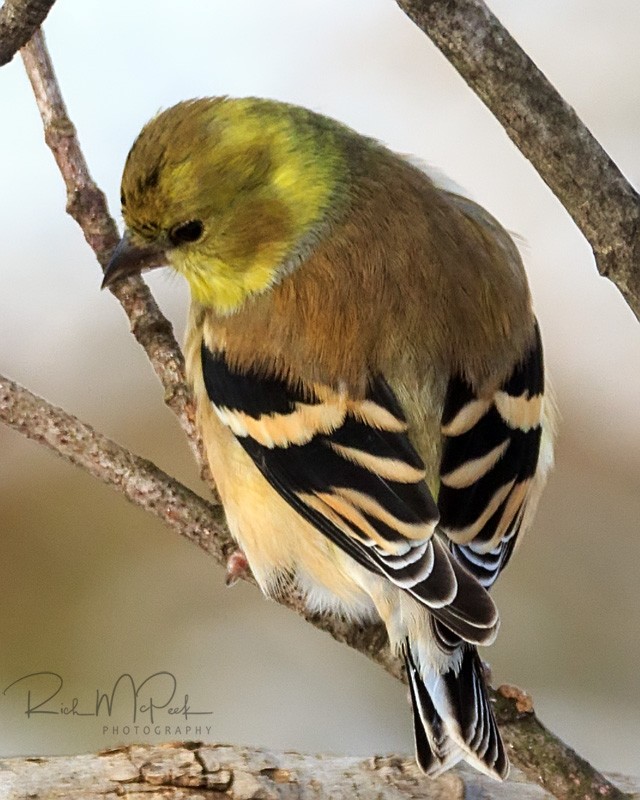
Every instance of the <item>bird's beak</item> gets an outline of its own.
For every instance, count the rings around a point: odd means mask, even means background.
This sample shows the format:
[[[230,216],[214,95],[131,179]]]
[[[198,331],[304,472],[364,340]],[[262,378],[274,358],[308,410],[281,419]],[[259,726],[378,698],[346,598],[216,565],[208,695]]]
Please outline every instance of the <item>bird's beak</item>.
[[[119,280],[126,277],[166,265],[167,261],[166,254],[161,246],[152,244],[146,245],[139,245],[132,242],[129,233],[125,232],[121,240],[115,249],[104,273],[101,288],[109,287]]]

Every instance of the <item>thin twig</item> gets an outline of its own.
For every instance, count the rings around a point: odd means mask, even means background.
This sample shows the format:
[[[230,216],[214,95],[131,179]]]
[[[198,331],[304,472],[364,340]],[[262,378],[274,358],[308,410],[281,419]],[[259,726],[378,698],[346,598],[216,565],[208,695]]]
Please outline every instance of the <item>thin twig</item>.
[[[6,377],[0,375],[0,419],[23,435],[49,448],[59,455],[115,489],[136,505],[158,517],[177,533],[199,546],[220,563],[229,555],[230,543],[225,531],[221,508],[208,502],[169,476],[149,461],[133,454],[74,416],[40,398]]]
[[[615,283],[636,315],[640,319],[640,197],[570,106],[561,96],[481,0],[395,0],[423,32],[427,34],[499,121],[510,137],[565,207],[592,247],[599,271]]]
[[[16,52],[26,44],[37,29],[41,26],[56,0],[5,0],[0,10],[0,67],[11,61]]]
[[[31,83],[44,126],[45,141],[51,150],[61,173],[67,190],[67,210],[83,231],[85,238],[104,270],[119,239],[116,224],[109,214],[105,196],[92,179],[73,124],[69,117],[46,45],[43,33],[39,30],[21,52],[26,71]],[[114,285],[111,290],[120,302],[129,319],[133,335],[144,349],[164,389],[165,402],[178,418],[200,466],[202,476],[213,486],[201,441],[195,423],[195,406],[191,391],[185,380],[183,355],[175,339],[171,324],[163,315],[142,278],[134,277]]]

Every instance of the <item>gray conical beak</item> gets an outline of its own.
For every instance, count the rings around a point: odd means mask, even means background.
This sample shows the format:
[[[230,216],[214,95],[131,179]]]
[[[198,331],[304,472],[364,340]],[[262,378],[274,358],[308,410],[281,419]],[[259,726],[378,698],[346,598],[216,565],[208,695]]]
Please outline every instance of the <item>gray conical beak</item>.
[[[166,254],[161,246],[153,244],[138,245],[132,242],[129,232],[126,232],[115,249],[104,273],[101,289],[110,286],[117,281],[126,277],[166,265],[167,261]]]

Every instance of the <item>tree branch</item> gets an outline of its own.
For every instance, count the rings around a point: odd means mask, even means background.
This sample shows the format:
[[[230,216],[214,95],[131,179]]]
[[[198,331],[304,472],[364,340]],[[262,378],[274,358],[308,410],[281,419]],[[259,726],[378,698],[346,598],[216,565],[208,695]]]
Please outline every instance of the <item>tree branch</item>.
[[[558,198],[592,247],[599,271],[615,283],[640,320],[640,198],[611,159],[576,114],[481,0],[396,0],[399,6],[432,40],[499,121],[509,136]]]
[[[133,455],[84,424],[4,378],[0,382],[0,418],[110,484],[213,555],[222,564],[232,546],[218,511],[149,463]],[[58,86],[42,35],[38,32],[22,53],[43,120],[46,140],[52,150],[66,184],[69,198],[68,209],[80,226],[103,267],[118,239],[115,224],[108,214],[104,196],[91,179]],[[514,763],[523,765],[530,777],[552,787],[559,798],[620,798],[624,796],[538,722],[529,706],[523,709],[521,693],[511,697],[498,697],[498,712]],[[183,359],[168,322],[163,317],[144,282],[137,278],[119,284],[113,289],[129,317],[133,333],[145,349],[165,389],[165,397],[192,443],[197,442],[191,394],[184,380]],[[389,650],[383,625],[353,626],[340,619],[309,614],[296,590],[289,587],[277,600],[293,609],[317,627],[362,652],[397,677],[403,677],[403,666]]]
[[[147,460],[135,455],[67,412],[51,404],[0,374],[0,420],[30,439],[46,446],[68,461],[114,488],[136,505],[158,517],[173,530],[199,546],[219,562],[224,562],[233,546],[225,527],[221,508],[207,502]]]
[[[149,461],[133,454],[76,417],[53,405],[8,378],[0,375],[0,420],[30,439],[44,445],[66,460],[114,488],[134,504],[158,517],[174,531],[196,544],[223,566],[235,547],[224,521],[221,507],[207,502]],[[345,643],[367,655],[396,677],[403,677],[402,663],[388,649],[385,627],[381,624],[365,626],[353,625],[342,619],[309,613],[299,593],[291,587],[277,598],[279,602],[295,611],[319,629],[330,633],[337,641]],[[251,574],[245,579],[256,585]]]
[[[356,797],[360,800],[412,800],[417,797],[426,800],[455,800],[490,797],[494,800],[548,800],[552,797],[541,788],[517,778],[500,785],[467,767],[434,779],[426,779],[419,771],[414,760],[378,756],[365,760],[349,757],[332,757],[191,742],[157,745],[121,747],[95,754],[68,757],[5,759],[0,761],[0,791],[6,800],[20,800],[26,796],[43,798],[80,797],[90,800],[102,800],[106,797],[133,796],[156,800],[170,797],[174,800],[223,797],[233,800],[291,800],[295,798],[312,798],[316,800]]]
[[[79,143],[75,128],[68,115],[42,31],[37,31],[21,52],[26,72],[31,83],[43,123],[45,140],[53,154],[67,188],[67,211],[78,224],[104,271],[114,249],[120,239],[114,220],[110,217],[104,194],[93,181]],[[185,379],[183,354],[175,339],[171,324],[163,315],[142,278],[136,276],[116,283],[110,290],[120,302],[129,319],[132,333],[143,348],[164,388],[164,401],[177,417],[188,439],[200,468],[202,477],[213,487],[201,440],[195,425],[195,406],[191,391]]]
[[[6,0],[0,10],[0,66],[10,62],[17,51],[27,43],[34,33],[42,24],[56,0]]]
[[[516,687],[504,685],[491,693],[497,720],[513,761],[531,781],[536,782],[560,800],[596,800],[603,797],[612,800],[622,800],[629,797],[545,727],[535,715],[531,698]]]

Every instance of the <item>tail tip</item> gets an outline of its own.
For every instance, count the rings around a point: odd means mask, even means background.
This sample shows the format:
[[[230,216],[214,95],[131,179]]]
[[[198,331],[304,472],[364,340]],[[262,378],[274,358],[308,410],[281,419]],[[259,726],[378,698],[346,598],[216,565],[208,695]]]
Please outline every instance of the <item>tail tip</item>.
[[[483,667],[475,647],[465,646],[458,668],[437,675],[428,689],[416,665],[410,646],[407,641],[404,652],[413,710],[416,762],[424,773],[435,778],[463,759],[480,772],[498,781],[504,780],[509,775],[510,763],[489,700],[483,675]]]

